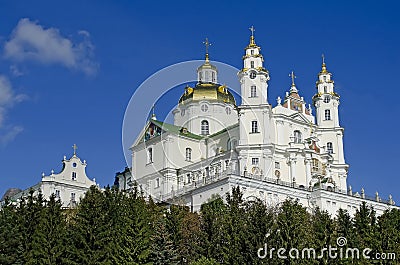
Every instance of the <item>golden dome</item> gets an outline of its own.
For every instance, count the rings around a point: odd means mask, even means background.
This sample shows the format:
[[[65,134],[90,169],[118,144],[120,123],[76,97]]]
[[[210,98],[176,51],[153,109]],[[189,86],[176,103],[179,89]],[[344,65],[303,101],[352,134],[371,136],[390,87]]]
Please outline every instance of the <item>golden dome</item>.
[[[223,85],[211,83],[198,83],[194,88],[187,86],[184,93],[179,100],[179,104],[186,104],[193,101],[200,101],[202,100],[218,102],[228,103],[236,105],[236,102],[234,97],[227,87]]]

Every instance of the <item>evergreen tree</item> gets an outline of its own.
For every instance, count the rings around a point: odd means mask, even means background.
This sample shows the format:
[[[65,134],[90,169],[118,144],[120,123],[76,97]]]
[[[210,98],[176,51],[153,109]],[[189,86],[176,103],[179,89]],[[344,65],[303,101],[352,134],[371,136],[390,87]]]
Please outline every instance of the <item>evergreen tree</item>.
[[[207,203],[201,205],[200,214],[201,225],[201,229],[203,232],[203,245],[204,253],[205,257],[211,259],[211,258],[215,259],[218,263],[224,264],[224,254],[229,246],[227,243],[227,231],[225,230],[224,223],[226,219],[227,207],[224,203],[222,197],[215,197]]]
[[[192,265],[220,265],[220,263],[219,263],[213,259],[209,259],[204,257],[201,257],[201,258],[196,261],[195,261],[189,264]]]
[[[397,254],[396,259],[399,259],[400,251],[400,210],[396,209],[392,209],[390,210],[386,210],[383,215],[378,218],[378,229],[379,241],[378,251],[381,253],[393,253]],[[395,261],[388,260],[386,261],[382,261],[382,264],[395,264]]]
[[[326,248],[327,250],[329,246],[335,246],[336,242],[333,237],[334,235],[334,224],[332,219],[330,215],[325,211],[321,211],[318,207],[314,212],[312,216],[312,234],[313,234],[311,246],[315,247],[316,253],[322,253],[322,249]],[[329,264],[330,260],[326,253],[323,258],[318,260],[318,264]]]
[[[280,247],[286,249],[286,253],[283,254],[289,258],[283,260],[283,264],[310,264],[311,259],[291,259],[289,253],[292,248],[301,249],[310,248],[312,242],[311,237],[311,217],[304,207],[303,207],[296,201],[289,199],[284,201],[278,211],[276,222],[276,231],[274,236],[276,239],[275,244]],[[297,253],[293,251],[292,255],[297,255]]]
[[[17,213],[16,207],[6,198],[0,211],[0,264],[8,265],[9,264],[16,264],[20,263],[20,258],[22,255],[22,235],[21,231],[19,227],[19,219]]]
[[[151,260],[153,265],[164,265],[166,264],[171,265],[175,265],[179,264],[179,257],[175,248],[174,244],[172,240],[172,236],[167,229],[165,224],[166,220],[164,216],[160,216],[158,220],[154,224],[154,234],[152,235],[151,254]]]

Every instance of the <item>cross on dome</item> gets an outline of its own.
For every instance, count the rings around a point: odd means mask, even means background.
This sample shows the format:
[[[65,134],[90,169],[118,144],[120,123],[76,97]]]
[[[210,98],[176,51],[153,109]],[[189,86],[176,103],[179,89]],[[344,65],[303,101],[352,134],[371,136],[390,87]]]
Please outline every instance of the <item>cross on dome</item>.
[[[210,61],[209,60],[209,46],[213,45],[212,44],[212,42],[211,44],[206,36],[205,42],[204,40],[203,43],[205,45],[206,53],[206,62]]]

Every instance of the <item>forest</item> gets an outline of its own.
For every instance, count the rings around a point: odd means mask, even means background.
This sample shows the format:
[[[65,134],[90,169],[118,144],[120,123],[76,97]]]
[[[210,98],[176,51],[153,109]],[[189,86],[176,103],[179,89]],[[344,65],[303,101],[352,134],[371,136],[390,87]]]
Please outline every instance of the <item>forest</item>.
[[[233,264],[399,264],[398,260],[376,259],[377,253],[393,253],[400,256],[400,211],[396,209],[388,210],[382,215],[378,217],[372,208],[363,203],[352,218],[345,210],[339,210],[335,217],[317,209],[310,211],[303,207],[295,200],[289,199],[273,207],[260,200],[247,201],[238,187],[234,188],[223,198],[216,196],[201,206],[200,212],[191,212],[187,206],[158,204],[150,197],[146,197],[135,188],[129,192],[122,192],[115,188],[106,188],[102,190],[93,186],[88,191],[77,207],[72,209],[62,209],[59,201],[52,195],[47,201],[41,194],[35,195],[33,190],[23,199],[17,203],[5,202],[0,212],[0,264],[133,264],[179,264],[202,265]],[[369,256],[375,259],[347,257],[332,258],[327,255],[320,257],[295,257],[291,257],[286,251],[286,258],[278,257],[276,250],[270,257],[270,248],[298,249],[313,248],[318,254],[331,246],[338,248],[338,238],[345,238],[344,248],[370,249]],[[265,246],[269,246],[266,257],[259,256]]]

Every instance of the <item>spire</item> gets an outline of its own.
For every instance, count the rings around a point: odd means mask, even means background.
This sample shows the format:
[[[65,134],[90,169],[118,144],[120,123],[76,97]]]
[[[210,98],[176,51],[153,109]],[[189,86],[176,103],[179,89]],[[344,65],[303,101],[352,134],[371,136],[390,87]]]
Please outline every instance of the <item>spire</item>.
[[[249,47],[257,47],[256,43],[255,42],[254,34],[255,30],[254,26],[252,26],[248,29],[251,31],[250,42],[248,46]]]
[[[72,155],[76,156],[76,151],[78,148],[76,144],[75,143],[72,147],[74,151],[74,154]]]
[[[322,69],[320,73],[324,74],[328,73],[325,62],[325,57],[323,53],[322,55]]]
[[[295,80],[296,76],[295,77],[294,71],[291,71],[290,75],[289,73],[289,77],[291,77],[291,81],[292,81],[291,87],[289,92],[292,93],[298,93],[298,91],[295,84]]]
[[[151,120],[157,120],[155,113],[155,105],[152,106],[152,111]]]
[[[203,43],[205,46],[206,51],[205,58],[206,63],[209,63],[209,51],[208,53],[209,46],[213,45],[209,42],[207,36],[204,42],[203,40]]]

